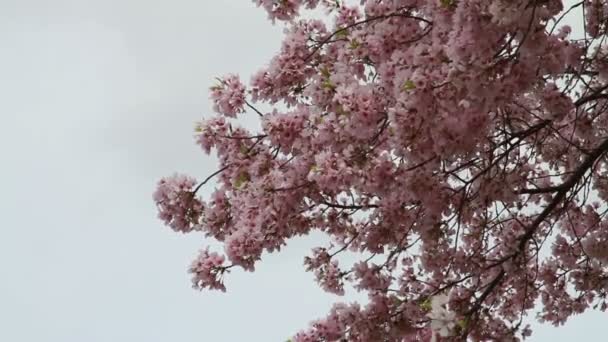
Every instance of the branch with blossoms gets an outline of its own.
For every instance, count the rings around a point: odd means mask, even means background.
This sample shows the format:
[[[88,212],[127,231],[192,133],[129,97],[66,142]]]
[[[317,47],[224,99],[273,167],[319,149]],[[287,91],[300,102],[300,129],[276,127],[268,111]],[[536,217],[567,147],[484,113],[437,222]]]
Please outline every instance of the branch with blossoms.
[[[334,31],[321,40],[315,41],[316,43],[310,54],[305,57],[303,61],[308,61],[312,57],[327,44],[332,42],[332,39],[337,36],[344,35],[348,35],[348,30],[377,21],[384,20],[397,17],[402,18],[413,19],[417,21],[425,23],[427,25],[424,31],[420,37],[414,38],[405,43],[413,43],[423,38],[427,34],[429,33],[432,27],[432,22],[424,18],[412,14],[406,7],[398,8],[395,12],[383,15],[369,17],[363,20],[351,23]]]
[[[608,151],[608,3],[603,0],[585,0],[565,8],[560,0],[418,1],[363,1],[358,5],[312,0],[255,0],[272,19],[286,23],[284,44],[266,67],[255,74],[247,87],[237,75],[224,76],[210,92],[216,114],[197,125],[196,142],[206,154],[216,153],[220,166],[200,183],[184,175],[161,179],[155,196],[161,220],[178,232],[200,231],[223,244],[223,254],[204,249],[190,269],[196,288],[225,290],[223,276],[235,267],[252,272],[264,253],[277,252],[293,238],[316,230],[327,234],[330,244],[315,248],[304,264],[324,290],[341,296],[349,285],[368,294],[368,304],[336,304],[327,316],[294,336],[294,342],[341,341],[385,341],[516,340],[530,336],[527,314],[536,308],[542,321],[561,325],[571,316],[591,308],[607,310],[608,247],[608,163],[605,156]],[[586,32],[582,39],[573,38],[564,18],[579,14]],[[303,19],[299,10],[319,6],[330,10],[331,22],[317,18]],[[260,129],[250,130],[238,125],[238,118],[251,114],[259,120]],[[357,259],[351,265],[345,262],[345,252]],[[257,104],[268,105],[274,109],[261,113]]]

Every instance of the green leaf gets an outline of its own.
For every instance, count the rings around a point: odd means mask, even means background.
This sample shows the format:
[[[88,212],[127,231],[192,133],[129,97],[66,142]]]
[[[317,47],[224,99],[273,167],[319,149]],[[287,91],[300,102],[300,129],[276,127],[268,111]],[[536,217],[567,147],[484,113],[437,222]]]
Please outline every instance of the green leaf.
[[[324,89],[328,89],[332,90],[336,88],[336,86],[328,79],[323,81],[322,86]]]
[[[347,38],[349,34],[348,29],[342,28],[341,28],[337,30],[335,34],[336,37],[342,39]]]
[[[343,109],[342,105],[339,105],[336,111],[336,113],[338,116],[343,115],[347,116],[351,114]]]
[[[240,189],[250,180],[249,175],[247,172],[241,172],[233,184],[236,189]]]
[[[457,324],[462,330],[466,330],[467,327],[469,322],[468,319],[469,318],[464,318],[458,321],[457,320]]]
[[[406,80],[402,86],[402,90],[404,91],[407,91],[415,89],[416,87],[414,82],[410,80]]]
[[[428,298],[424,300],[420,305],[421,308],[426,311],[430,311],[432,309],[431,300]]]
[[[445,8],[447,8],[451,7],[456,4],[456,1],[454,0],[440,0],[441,6]]]
[[[320,69],[321,75],[325,78],[329,78],[331,75],[329,69],[325,66]]]

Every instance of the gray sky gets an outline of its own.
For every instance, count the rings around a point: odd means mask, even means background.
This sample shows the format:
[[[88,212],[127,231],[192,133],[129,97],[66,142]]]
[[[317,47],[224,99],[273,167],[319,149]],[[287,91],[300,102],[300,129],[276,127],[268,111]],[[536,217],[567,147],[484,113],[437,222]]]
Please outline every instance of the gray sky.
[[[193,123],[210,111],[207,90],[215,77],[231,72],[241,73],[244,79],[267,62],[280,45],[281,27],[273,27],[264,13],[247,0],[204,1],[104,0],[0,0],[0,142],[2,193],[0,204],[2,219],[0,243],[0,341],[96,342],[149,341],[282,341],[316,317],[323,315],[337,298],[323,293],[303,269],[301,259],[319,236],[294,241],[283,253],[265,257],[255,274],[236,271],[227,277],[227,294],[192,291],[186,269],[205,241],[199,235],[177,235],[160,224],[150,195],[158,178],[179,171],[202,177],[215,170],[215,162],[202,154],[192,141]],[[574,319],[563,329],[539,328],[532,341],[570,341],[585,336],[598,341],[605,314],[589,313]]]

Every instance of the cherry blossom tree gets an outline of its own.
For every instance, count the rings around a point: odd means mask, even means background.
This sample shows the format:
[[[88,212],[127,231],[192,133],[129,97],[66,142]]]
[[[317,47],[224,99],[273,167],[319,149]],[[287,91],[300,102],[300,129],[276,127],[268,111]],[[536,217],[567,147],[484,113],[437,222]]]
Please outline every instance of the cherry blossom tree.
[[[340,341],[516,341],[532,334],[526,316],[537,311],[539,320],[557,325],[588,309],[606,310],[608,285],[608,158],[608,0],[588,0],[567,3],[559,0],[364,0],[353,2],[329,0],[255,0],[268,14],[270,20],[287,28],[279,53],[245,85],[237,75],[222,76],[210,91],[216,113],[196,125],[196,142],[206,154],[215,153],[219,159],[218,170],[201,181],[181,174],[161,179],[154,195],[162,221],[177,232],[200,232],[223,243],[224,251],[203,250],[191,267],[194,288],[226,290],[223,278],[234,269],[253,271],[262,254],[278,252],[291,238],[322,230],[332,242],[313,249],[303,262],[324,290],[341,295],[347,285],[369,294],[368,304],[336,304],[329,313],[292,337],[295,342]],[[250,131],[237,123],[240,116],[259,117],[260,131]],[[206,199],[196,192],[212,179],[217,182],[214,192]],[[581,33],[575,37],[563,18],[578,18]],[[358,257],[351,266],[344,263],[344,252]]]

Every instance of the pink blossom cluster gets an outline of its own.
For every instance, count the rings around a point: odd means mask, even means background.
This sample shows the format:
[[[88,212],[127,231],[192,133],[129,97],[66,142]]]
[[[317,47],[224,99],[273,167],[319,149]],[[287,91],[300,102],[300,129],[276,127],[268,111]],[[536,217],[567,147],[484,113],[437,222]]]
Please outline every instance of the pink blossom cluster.
[[[605,34],[606,32],[608,16],[608,5],[605,1],[599,0],[586,0],[585,3],[586,7],[585,16],[587,28],[587,32],[593,37],[599,37],[602,33]]]
[[[194,178],[184,175],[176,174],[171,177],[161,179],[153,196],[159,211],[158,217],[174,230],[180,232],[186,233],[199,228],[201,216],[203,211],[203,204],[194,194],[193,189],[197,184]]]
[[[257,5],[263,7],[268,12],[269,18],[274,22],[276,19],[281,20],[290,20],[298,16],[303,5],[309,9],[313,9],[319,5],[322,5],[327,8],[332,8],[338,6],[340,2],[335,0],[253,0]]]
[[[218,80],[221,84],[211,87],[211,98],[214,104],[214,110],[218,113],[231,117],[236,117],[236,114],[243,112],[245,103],[245,87],[241,82],[237,75],[230,75]]]
[[[227,267],[223,266],[225,258],[217,253],[211,252],[207,249],[200,251],[199,256],[195,259],[190,267],[189,272],[193,274],[192,282],[195,289],[203,289],[205,288],[225,291],[226,289],[222,281],[222,274],[227,271]]]
[[[339,295],[344,295],[344,277],[345,275],[340,269],[337,261],[332,259],[325,248],[316,248],[313,252],[313,257],[306,257],[304,262],[307,271],[314,271],[316,280],[325,291]]]
[[[265,253],[279,252],[291,239],[316,230],[326,234],[332,243],[316,247],[303,264],[325,291],[341,296],[348,285],[368,294],[369,304],[336,304],[330,313],[293,337],[296,342],[339,341],[517,341],[530,336],[530,313],[536,309],[540,320],[558,325],[589,309],[608,309],[608,158],[608,51],[606,47],[608,0],[586,0],[569,6],[562,0],[363,0],[359,1],[253,0],[275,20],[285,25],[285,36],[279,52],[251,78],[247,89],[234,74],[222,79],[211,95],[217,115],[204,118],[196,127],[196,142],[206,154],[215,153],[220,165],[201,185],[183,175],[160,180],[155,196],[161,220],[177,231],[198,230],[223,244],[223,253],[202,252],[191,268],[196,288],[224,289],[223,275],[233,266],[251,272]],[[586,23],[584,39],[574,38],[563,19],[566,12]],[[260,120],[260,130],[239,127],[236,116],[240,112]],[[204,202],[196,196],[196,190],[212,179],[216,185]],[[344,262],[345,252],[358,258],[354,263]],[[265,113],[256,108],[257,104],[273,108]],[[303,9],[325,9],[307,13]]]

